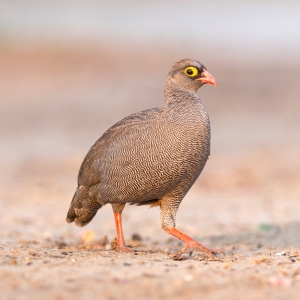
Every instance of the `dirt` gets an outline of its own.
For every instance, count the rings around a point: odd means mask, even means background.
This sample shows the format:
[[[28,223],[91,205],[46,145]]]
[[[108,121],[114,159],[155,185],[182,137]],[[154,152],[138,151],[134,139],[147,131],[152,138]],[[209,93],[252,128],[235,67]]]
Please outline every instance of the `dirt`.
[[[129,253],[119,253],[110,249],[115,233],[112,211],[109,206],[103,207],[87,227],[81,228],[65,223],[66,212],[75,189],[78,169],[88,149],[105,130],[121,118],[135,111],[162,105],[164,79],[168,70],[175,61],[186,56],[183,50],[163,55],[160,49],[134,52],[125,48],[121,51],[110,45],[103,47],[91,44],[86,46],[72,45],[33,45],[29,47],[18,45],[1,45],[0,50],[0,84],[1,107],[0,126],[2,159],[1,163],[0,214],[1,223],[0,244],[0,299],[137,299],[300,299],[300,226],[299,217],[300,205],[299,124],[299,67],[289,61],[255,65],[231,61],[222,62],[222,56],[214,52],[213,56],[193,57],[203,61],[218,81],[219,87],[204,86],[198,93],[209,112],[212,126],[212,147],[211,156],[200,178],[181,204],[177,217],[177,227],[210,248],[223,250],[227,255],[210,258],[197,251],[191,256],[178,261],[175,254],[183,247],[181,242],[166,234],[159,226],[159,210],[154,208],[127,206],[123,214],[125,239],[136,251]],[[278,73],[290,74],[278,83]]]

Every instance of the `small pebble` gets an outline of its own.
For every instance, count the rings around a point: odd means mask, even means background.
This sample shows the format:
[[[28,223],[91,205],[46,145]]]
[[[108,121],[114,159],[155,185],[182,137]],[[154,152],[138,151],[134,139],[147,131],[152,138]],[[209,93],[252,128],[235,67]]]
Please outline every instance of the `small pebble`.
[[[281,252],[276,253],[273,255],[280,256],[285,256],[286,255],[286,251],[284,250]]]
[[[226,269],[230,266],[230,263],[229,262],[226,262],[223,264],[223,268]]]
[[[193,280],[194,278],[192,275],[188,274],[189,275],[185,275],[183,278],[183,279],[185,282],[189,282]]]
[[[276,276],[270,277],[268,281],[271,286],[280,287],[290,287],[292,284],[292,279],[284,276],[279,275],[281,276]]]
[[[137,241],[142,241],[142,239],[141,235],[137,234],[139,233],[135,233],[133,234],[132,235],[132,240]]]

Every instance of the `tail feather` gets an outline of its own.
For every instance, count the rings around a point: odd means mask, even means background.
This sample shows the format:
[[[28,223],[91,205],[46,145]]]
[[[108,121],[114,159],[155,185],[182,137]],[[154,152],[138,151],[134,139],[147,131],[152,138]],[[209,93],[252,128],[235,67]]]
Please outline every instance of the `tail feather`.
[[[86,225],[91,221],[98,211],[102,206],[97,200],[89,195],[89,191],[88,187],[84,186],[79,186],[76,191],[73,197],[67,216],[66,220],[68,223],[75,222],[76,225],[82,227]]]

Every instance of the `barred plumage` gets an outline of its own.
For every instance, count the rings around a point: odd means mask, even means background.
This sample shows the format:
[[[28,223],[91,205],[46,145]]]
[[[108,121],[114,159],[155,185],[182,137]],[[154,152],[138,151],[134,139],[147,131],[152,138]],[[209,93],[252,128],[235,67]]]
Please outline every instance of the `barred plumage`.
[[[161,108],[151,109],[134,114],[125,118],[106,131],[92,147],[85,158],[81,166],[78,177],[78,187],[71,204],[67,217],[67,222],[74,222],[80,226],[86,225],[94,216],[99,208],[107,203],[111,203],[114,211],[117,228],[119,250],[126,250],[121,225],[121,213],[126,203],[141,205],[147,204],[152,206],[159,205],[161,209],[161,224],[164,229],[187,243],[189,249],[197,248],[209,254],[216,253],[199,244],[195,245],[188,239],[194,240],[175,230],[175,219],[177,210],[181,201],[200,174],[204,167],[210,153],[210,124],[208,115],[200,99],[195,93],[204,83],[210,83],[216,85],[215,79],[207,72],[205,66],[194,60],[184,59],[174,65],[167,77],[164,91],[165,95],[165,105]]]

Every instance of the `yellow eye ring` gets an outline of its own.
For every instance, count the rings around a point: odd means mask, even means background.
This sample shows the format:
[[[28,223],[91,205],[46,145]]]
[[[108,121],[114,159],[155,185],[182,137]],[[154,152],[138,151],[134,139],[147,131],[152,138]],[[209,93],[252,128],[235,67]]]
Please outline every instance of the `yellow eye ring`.
[[[184,71],[185,74],[190,77],[193,77],[197,76],[199,72],[197,68],[193,67],[187,67]]]

